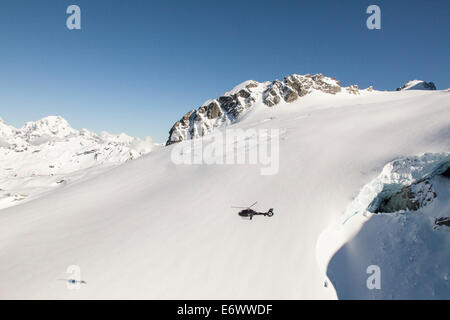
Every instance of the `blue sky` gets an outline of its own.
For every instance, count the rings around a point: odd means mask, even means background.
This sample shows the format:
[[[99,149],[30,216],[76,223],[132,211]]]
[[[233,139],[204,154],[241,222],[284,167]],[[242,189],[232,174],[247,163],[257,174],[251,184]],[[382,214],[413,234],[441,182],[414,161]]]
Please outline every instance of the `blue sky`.
[[[8,123],[19,127],[27,120],[36,120],[48,115],[62,115],[77,129],[85,128],[97,132],[105,130],[115,133],[123,132],[140,137],[149,135],[158,141],[165,141],[171,125],[190,109],[197,108],[207,99],[217,97],[240,82],[250,79],[261,81],[279,79],[288,74],[323,73],[337,78],[345,85],[357,83],[360,87],[372,86],[381,90],[392,90],[411,79],[433,80],[439,89],[450,87],[450,0],[413,1],[366,1],[362,0],[302,1],[233,1],[211,0],[207,1],[79,0],[32,1],[11,0],[0,2],[0,116]],[[66,25],[66,9],[72,3],[81,7],[81,30],[67,30]],[[367,30],[366,25],[366,9],[372,3],[381,7],[381,30]]]

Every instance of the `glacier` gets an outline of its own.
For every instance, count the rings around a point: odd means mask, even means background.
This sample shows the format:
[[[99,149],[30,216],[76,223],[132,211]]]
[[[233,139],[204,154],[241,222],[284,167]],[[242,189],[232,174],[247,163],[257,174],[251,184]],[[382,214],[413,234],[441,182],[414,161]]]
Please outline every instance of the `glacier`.
[[[170,159],[175,142],[91,176],[87,175],[34,199],[0,211],[0,297],[12,299],[271,299],[344,299],[448,298],[448,226],[434,227],[432,221],[448,208],[448,184],[440,177],[434,182],[437,196],[430,204],[412,212],[374,214],[366,209],[383,188],[378,187],[380,178],[393,163],[407,163],[400,182],[406,186],[423,177],[421,173],[434,171],[434,165],[414,177],[406,159],[421,159],[425,153],[435,160],[450,151],[450,90],[404,90],[400,91],[344,90],[334,93],[314,90],[294,100],[282,96],[276,105],[268,106],[264,101],[265,89],[253,87],[254,100],[248,108],[239,96],[236,112],[242,112],[232,121],[206,122],[214,132],[223,132],[229,128],[280,130],[278,174],[262,176],[258,164],[223,165],[177,164]],[[241,220],[231,205],[251,203],[258,201],[257,209],[274,208],[276,214],[269,219]],[[80,290],[68,290],[65,283],[57,280],[66,277],[67,266],[78,265],[85,284]],[[379,265],[382,273],[381,290],[369,290],[366,286],[368,265]],[[189,117],[174,137],[197,139],[203,135],[186,135],[191,125],[199,129],[208,112],[207,107],[197,122]],[[287,80],[274,85],[283,94]],[[250,83],[245,83],[230,94],[238,93]],[[238,148],[234,152],[247,153],[249,148]]]

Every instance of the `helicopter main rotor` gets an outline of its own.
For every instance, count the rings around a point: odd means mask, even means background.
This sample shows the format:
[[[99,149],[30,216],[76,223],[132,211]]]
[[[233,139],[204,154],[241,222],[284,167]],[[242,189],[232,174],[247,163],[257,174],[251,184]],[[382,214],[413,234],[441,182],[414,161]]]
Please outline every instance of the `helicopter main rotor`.
[[[259,202],[256,202],[251,205],[247,207],[232,206],[231,207],[231,208],[242,209],[249,209],[258,203]]]

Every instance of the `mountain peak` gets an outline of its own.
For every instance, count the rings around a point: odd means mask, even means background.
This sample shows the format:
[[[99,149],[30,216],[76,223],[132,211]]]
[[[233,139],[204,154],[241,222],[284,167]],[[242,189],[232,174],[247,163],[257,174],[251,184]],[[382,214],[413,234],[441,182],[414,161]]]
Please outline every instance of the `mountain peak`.
[[[342,89],[340,82],[334,78],[325,76],[320,73],[314,75],[308,74],[304,75],[294,74],[287,76],[282,80],[267,81],[262,83],[252,80],[244,81],[218,98],[207,100],[199,109],[189,111],[178,121],[173,125],[169,132],[169,137],[166,143],[168,145],[182,141],[200,137],[210,132],[216,127],[232,123],[248,110],[252,108],[255,104],[260,103],[266,107],[271,107],[283,103],[291,103],[304,96],[314,92],[319,92],[327,94],[336,94],[342,92],[345,94],[360,94],[357,84]]]
[[[434,83],[432,82],[426,82],[422,80],[411,80],[401,87],[396,89],[396,91],[411,90],[436,90],[436,87]]]
[[[34,123],[43,126],[49,126],[56,127],[54,126],[65,127],[70,127],[69,123],[62,117],[60,116],[48,116],[34,122],[28,122],[30,123]]]
[[[72,128],[66,120],[60,116],[48,116],[34,122],[27,122],[21,129],[24,135],[30,138],[33,136],[47,136],[60,138],[64,138],[70,135],[78,134],[78,131]]]

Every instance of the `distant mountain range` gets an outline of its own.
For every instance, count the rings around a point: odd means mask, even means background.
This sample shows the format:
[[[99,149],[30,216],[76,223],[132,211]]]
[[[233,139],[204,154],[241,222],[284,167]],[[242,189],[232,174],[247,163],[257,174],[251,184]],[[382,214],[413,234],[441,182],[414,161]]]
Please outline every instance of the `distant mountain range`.
[[[99,135],[84,129],[78,131],[71,127],[67,121],[59,116],[50,116],[35,122],[28,122],[20,129],[6,124],[0,117],[0,209],[3,202],[10,206],[10,201],[16,201],[68,181],[78,171],[95,167],[116,165],[139,157],[151,151],[153,147],[153,143],[149,137],[145,140],[131,137],[123,133],[115,136],[104,131]],[[33,180],[34,187],[30,187],[30,179]]]

